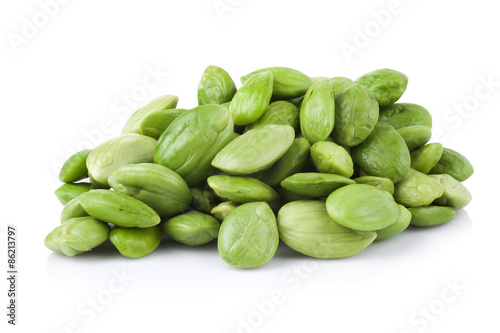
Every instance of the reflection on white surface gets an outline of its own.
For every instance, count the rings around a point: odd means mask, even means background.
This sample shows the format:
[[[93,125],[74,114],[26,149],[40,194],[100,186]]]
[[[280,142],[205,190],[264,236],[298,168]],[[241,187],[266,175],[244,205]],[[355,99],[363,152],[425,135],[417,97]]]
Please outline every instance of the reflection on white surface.
[[[115,270],[119,271],[123,269],[135,275],[140,289],[172,286],[175,290],[183,287],[194,288],[224,288],[222,289],[271,286],[279,281],[287,270],[308,260],[316,260],[318,267],[317,279],[331,282],[364,278],[379,270],[398,269],[392,265],[401,261],[411,263],[437,255],[456,243],[466,244],[472,222],[465,210],[460,210],[454,220],[439,226],[425,228],[411,227],[401,234],[381,242],[375,243],[356,255],[342,259],[320,260],[313,259],[298,253],[281,243],[275,256],[266,265],[253,269],[240,269],[229,266],[218,255],[216,241],[197,247],[189,247],[165,238],[157,250],[144,258],[132,259],[121,256],[109,241],[90,252],[84,253],[71,258],[53,252],[49,255],[47,261],[47,270],[53,280],[63,284],[92,285],[100,281],[105,273]]]
[[[265,265],[255,269],[239,269],[229,266],[219,257],[215,242],[199,247],[189,247],[167,240],[152,254],[140,259],[129,259],[121,256],[109,242],[91,252],[70,258],[54,253],[49,254],[46,265],[49,277],[57,286],[54,290],[58,304],[65,304],[60,310],[59,320],[51,323],[49,332],[61,332],[66,325],[76,325],[84,332],[98,332],[100,325],[118,320],[135,321],[127,318],[140,314],[144,316],[155,315],[158,319],[151,319],[150,327],[156,327],[158,321],[171,320],[178,322],[194,313],[211,323],[210,332],[257,332],[261,328],[278,332],[280,320],[290,320],[289,314],[299,309],[303,312],[316,309],[307,316],[331,316],[332,312],[342,316],[342,322],[353,322],[361,328],[367,323],[356,321],[356,313],[363,312],[366,320],[376,323],[392,321],[387,332],[414,332],[417,327],[410,324],[410,320],[420,308],[438,300],[440,293],[448,282],[456,279],[465,284],[470,278],[457,272],[464,263],[461,253],[466,252],[470,241],[472,221],[463,209],[454,220],[442,225],[428,228],[411,227],[400,235],[372,245],[357,255],[342,259],[322,260],[307,257],[294,251],[281,242],[275,257]],[[467,298],[466,292],[453,304],[447,305],[448,309],[460,306]],[[198,322],[189,322],[186,327],[200,327]],[[430,328],[437,324],[428,322]],[[446,318],[444,313],[439,318]]]

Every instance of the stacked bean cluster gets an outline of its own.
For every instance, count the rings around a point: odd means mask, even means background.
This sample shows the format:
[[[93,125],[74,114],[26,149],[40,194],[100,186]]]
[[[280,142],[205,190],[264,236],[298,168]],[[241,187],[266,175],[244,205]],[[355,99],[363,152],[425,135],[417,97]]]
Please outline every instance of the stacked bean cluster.
[[[411,225],[425,227],[441,224],[454,218],[457,210],[466,206],[472,197],[462,183],[473,174],[473,167],[463,155],[438,143],[430,143],[432,120],[430,113],[421,105],[397,102],[407,88],[408,78],[397,70],[378,69],[353,80],[342,77],[311,77],[290,68],[274,67],[258,70],[241,78],[242,86],[238,89],[228,73],[219,67],[209,66],[202,75],[198,90],[198,106],[191,109],[177,109],[177,96],[169,95],[160,97],[135,112],[127,122],[121,135],[91,150],[82,151],[70,157],[61,170],[60,180],[66,183],[56,190],[56,195],[65,206],[61,215],[61,223],[45,239],[46,247],[70,257],[91,250],[109,239],[122,255],[133,258],[143,257],[156,249],[163,238],[192,246],[208,243],[217,238],[220,256],[229,264],[243,268],[258,267],[274,257],[280,239],[289,247],[303,254],[318,258],[339,258],[356,254],[375,241],[381,241],[401,233]],[[78,182],[88,177],[90,182]]]

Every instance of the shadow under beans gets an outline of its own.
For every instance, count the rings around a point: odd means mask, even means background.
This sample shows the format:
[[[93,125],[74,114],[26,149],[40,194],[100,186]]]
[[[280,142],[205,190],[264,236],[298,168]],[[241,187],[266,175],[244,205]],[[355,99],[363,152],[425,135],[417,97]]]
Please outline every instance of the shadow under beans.
[[[354,261],[368,259],[375,259],[404,256],[406,252],[417,251],[425,252],[425,248],[421,248],[427,239],[438,239],[442,247],[446,247],[448,242],[462,241],[464,235],[469,234],[472,225],[472,221],[464,209],[457,211],[456,217],[450,221],[440,225],[429,227],[421,227],[411,226],[403,232],[385,240],[378,242],[374,242],[360,252],[352,256],[343,258],[327,259],[319,259],[320,262],[337,261],[346,261],[344,260]],[[282,242],[280,244],[273,260],[280,258],[288,260],[291,259],[300,259],[311,258],[292,249]],[[444,233],[447,237],[442,237]]]
[[[161,253],[170,252],[200,252],[213,251],[217,252],[217,240],[213,240],[206,244],[195,246],[188,246],[184,244],[175,241],[164,236],[160,245],[155,252]]]
[[[278,248],[275,255],[272,260],[274,260],[277,258],[289,260],[290,259],[301,260],[307,258],[312,258],[301,253],[294,250],[284,243],[284,242],[280,241]]]
[[[219,254],[217,244],[217,239],[214,240],[206,244],[198,246],[188,246],[166,238],[155,252],[155,254],[164,256],[168,261],[167,257],[186,256],[187,262],[194,266],[197,266],[199,260],[207,259],[210,257],[216,256],[219,260],[224,269],[236,272],[247,272],[258,271],[260,272],[275,269],[283,264],[280,259],[282,258],[279,254],[284,251],[288,252],[291,258],[293,257],[297,259],[305,259],[304,255],[293,250],[281,242],[274,257],[269,261],[263,265],[255,268],[249,268],[243,269],[229,265],[223,261]]]
[[[472,222],[469,216],[465,210],[458,210],[455,218],[443,224],[429,227],[425,227],[409,226],[406,230],[399,234],[382,241],[373,243],[359,254],[366,252],[369,256],[389,258],[396,257],[405,256],[411,253],[418,253],[425,256],[428,251],[436,251],[436,248],[447,248],[450,244],[458,242],[468,242],[466,239],[470,232],[472,226]],[[435,244],[431,247],[425,245],[428,243]]]
[[[425,237],[425,235],[429,235],[445,233],[448,235],[447,239],[454,239],[453,235],[459,236],[464,234],[469,233],[472,227],[472,221],[468,214],[465,210],[462,209],[457,211],[456,217],[450,221],[439,225],[427,227],[421,227],[410,225],[408,229],[402,233],[411,234],[415,237]],[[397,235],[391,238],[397,237]],[[383,243],[383,241],[379,243]]]
[[[417,233],[421,232],[425,233],[434,231],[432,230],[446,229],[451,232],[458,232],[460,233],[466,231],[470,231],[472,225],[472,221],[469,216],[466,210],[461,209],[456,212],[456,217],[450,221],[439,225],[428,227],[423,227],[411,226],[406,230]]]
[[[296,266],[305,264],[308,260],[317,260],[322,275],[331,280],[331,275],[342,271],[343,276],[352,279],[369,274],[365,271],[382,266],[389,270],[398,268],[402,259],[406,262],[423,259],[445,250],[455,244],[466,243],[472,223],[467,213],[462,210],[457,212],[457,217],[453,220],[441,225],[427,228],[411,227],[402,233],[386,240],[374,243],[359,253],[349,257],[336,259],[316,259],[297,252],[281,242],[275,255],[270,261],[259,267],[251,269],[242,269],[231,266],[222,260],[217,249],[217,239],[205,245],[189,247],[164,237],[159,247],[152,253],[142,258],[133,259],[122,256],[109,240],[92,251],[72,257],[67,257],[58,253],[52,253],[48,256],[46,265],[49,276],[57,283],[72,285],[100,286],[107,283],[118,272],[124,271],[135,278],[130,287],[153,291],[160,286],[167,289],[186,288],[190,290],[198,288],[232,289],[265,286],[271,286],[279,282],[284,273]]]
[[[119,252],[109,239],[99,246],[95,248],[90,251],[83,253],[74,257],[75,260],[100,260],[114,257],[121,254]]]

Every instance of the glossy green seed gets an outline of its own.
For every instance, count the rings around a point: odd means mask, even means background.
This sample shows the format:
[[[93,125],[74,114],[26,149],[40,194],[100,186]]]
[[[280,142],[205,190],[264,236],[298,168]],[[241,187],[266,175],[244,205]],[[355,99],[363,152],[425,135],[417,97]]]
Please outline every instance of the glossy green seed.
[[[88,169],[86,163],[87,158],[91,151],[92,150],[83,150],[71,156],[64,164],[59,174],[59,180],[68,183],[72,183],[77,181],[88,177]]]
[[[155,139],[158,139],[173,121],[179,117],[182,114],[189,110],[183,109],[168,109],[166,110],[160,110],[152,112],[145,116],[142,120],[140,124],[140,134],[146,135]]]
[[[140,164],[133,164],[124,166],[116,170],[109,178],[109,182],[115,191],[130,196],[143,202],[152,208],[161,216],[173,216],[186,211],[191,204],[192,198],[189,188],[183,179],[175,172],[161,165],[149,163],[144,163]]]
[[[267,203],[261,202],[254,202],[250,203],[246,203],[234,209],[221,224],[218,240],[218,247],[219,253],[223,260],[229,264],[241,268],[251,268],[261,266],[270,260],[274,255],[277,249],[279,241],[279,235],[275,215]]]
[[[329,195],[338,188],[351,184],[355,184],[355,182],[349,178],[334,174],[316,173],[297,173],[280,182],[282,187],[297,194],[308,196],[314,198],[324,197]]]
[[[272,167],[255,175],[257,179],[271,186],[275,186],[281,183],[286,178],[289,176],[302,171],[308,162],[310,155],[310,145],[306,138],[296,138],[288,150]]]
[[[98,183],[108,186],[108,179],[114,171],[123,166],[128,164],[145,163],[152,163],[154,151],[157,141],[150,137],[133,133],[129,133],[110,140],[96,147],[89,155],[87,159],[87,165],[89,172]]]
[[[81,205],[81,199],[84,194],[82,194],[68,202],[64,207],[64,208],[60,216],[61,223],[63,223],[68,220],[73,218],[89,216],[89,214],[85,211]]]
[[[343,91],[349,87],[350,86],[354,84],[353,80],[343,77],[334,77],[329,80],[329,81],[332,87],[335,100],[337,100]]]
[[[213,104],[223,104],[231,101],[237,90],[234,82],[228,73],[222,68],[215,66],[208,66],[205,70],[200,81],[198,88],[198,105]]]
[[[225,146],[215,157],[212,162],[213,166],[227,173],[237,175],[248,175],[268,168],[285,154],[292,144],[294,140],[294,131],[292,127],[287,125],[269,125],[261,129],[251,130],[235,139]]]
[[[303,96],[312,84],[312,80],[305,74],[293,69],[284,67],[270,67],[258,70],[242,77],[240,82],[244,83],[256,74],[268,71],[272,72],[273,76],[273,99],[291,99]]]
[[[356,231],[345,227],[332,220],[328,214],[324,201],[294,201],[283,206],[279,211],[277,220],[280,237],[283,242],[296,251],[315,258],[340,258],[353,255],[364,249],[373,242],[376,236],[375,231]]]
[[[408,172],[411,163],[409,151],[404,140],[394,128],[387,124],[379,122],[373,131],[364,142],[352,149],[353,157],[354,162],[365,172],[369,175],[387,178],[396,183],[403,179]]]
[[[328,81],[321,81],[311,86],[305,96],[300,108],[300,126],[301,132],[311,145],[319,141],[324,141],[331,133],[334,127],[335,117],[335,102],[331,85]]]
[[[385,228],[376,231],[377,235],[375,242],[381,241],[387,239],[396,235],[402,232],[407,229],[410,224],[412,216],[411,212],[407,208],[402,205],[398,205],[400,210],[400,214],[398,218],[395,223]]]
[[[432,127],[432,117],[428,110],[421,106],[416,104],[406,103],[397,103],[380,109],[379,121],[387,123],[396,129],[412,126],[423,126]]]
[[[210,213],[218,220],[222,223],[231,211],[232,212],[235,208],[239,206],[240,205],[231,201],[227,201],[221,203],[213,208]]]
[[[342,92],[336,101],[335,106],[335,124],[332,135],[336,142],[341,145],[350,147],[358,145],[364,141],[371,133],[374,129],[378,119],[379,111],[378,105],[372,93],[367,90],[364,86],[357,84],[353,84]]]
[[[428,176],[434,179],[440,183],[443,189],[443,195],[435,200],[434,203],[438,205],[442,205],[451,207],[456,210],[463,208],[469,204],[472,198],[470,193],[465,186],[455,179],[449,175],[445,174],[441,174],[439,175],[430,175]]]
[[[192,198],[192,207],[198,211],[204,213],[209,214],[214,207],[216,206],[216,202],[214,197],[212,193],[208,189],[208,185],[204,184],[207,188],[200,186],[193,187],[189,188]]]
[[[205,244],[217,238],[219,233],[220,223],[212,216],[201,213],[199,212],[193,211],[171,218],[162,225],[163,229],[168,236],[176,241],[189,246],[196,246]]]
[[[397,131],[401,136],[405,142],[410,152],[423,146],[430,140],[431,136],[431,128],[426,126],[408,126],[410,127],[405,127],[397,129]]]
[[[326,203],[328,214],[334,221],[350,229],[363,231],[378,230],[385,228],[395,223],[400,214],[400,209],[392,197],[389,193],[371,185],[359,184],[344,186],[328,196]]]
[[[249,130],[262,128],[268,125],[288,125],[293,127],[296,132],[299,128],[299,112],[296,106],[290,102],[282,101],[275,101],[268,106],[264,112],[261,117],[254,122],[249,124],[245,128],[245,132],[249,131]]]
[[[195,185],[206,179],[212,169],[211,163],[217,153],[233,139],[233,123],[230,114],[226,108],[218,105],[203,105],[184,113],[180,116],[167,128],[158,141],[154,154],[154,162],[170,169],[180,175],[190,187]]]
[[[440,143],[431,143],[424,146],[419,149],[412,151],[410,155],[411,157],[411,168],[412,168],[427,175],[434,166],[435,166],[442,156],[443,148]]]
[[[408,208],[412,215],[411,224],[415,226],[426,227],[438,225],[442,224],[451,220],[456,216],[456,211],[449,207],[435,206],[423,206],[425,207],[420,207]]]
[[[136,199],[118,192],[107,190],[94,190],[85,194],[81,200],[81,204],[85,211],[91,216],[101,221],[111,223],[123,227],[136,227],[145,228],[154,226],[159,224],[161,220],[159,216],[153,209],[142,202]]]
[[[80,195],[89,191],[93,188],[92,184],[86,183],[81,183],[71,184],[67,183],[69,184],[64,184],[57,189],[56,188],[55,194],[59,201],[64,205],[65,205],[70,201],[74,199]]]
[[[176,107],[178,102],[178,97],[173,95],[165,95],[157,98],[141,108],[132,114],[125,125],[121,134],[134,133],[140,134],[141,132],[140,125],[142,121],[147,115],[151,113],[159,110],[163,110],[172,109]]]
[[[392,195],[394,194],[394,184],[390,179],[381,177],[371,176],[362,176],[352,179],[358,184],[364,184],[371,185],[377,187],[382,190],[386,191]]]
[[[273,74],[269,70],[255,75],[249,78],[236,93],[230,105],[229,110],[235,124],[240,126],[249,124],[255,122],[263,115],[271,100],[273,83]]]
[[[362,85],[366,86],[368,90],[372,92],[380,107],[391,105],[399,99],[407,88],[408,80],[406,75],[397,71],[389,69],[379,69],[366,74],[357,79],[355,82]]]
[[[407,175],[399,183],[395,184],[394,199],[399,203],[407,207],[415,207],[429,205],[436,199],[443,195],[443,189],[439,182],[429,176],[417,171],[413,169],[410,169]]]
[[[354,171],[352,158],[345,148],[332,142],[320,141],[311,146],[311,158],[317,170],[322,173],[328,173],[337,174],[349,178],[353,175]]]
[[[447,148],[443,148],[442,156],[436,165],[431,169],[430,174],[448,174],[457,180],[461,182],[466,180],[475,172],[472,165],[465,156],[451,149]]]
[[[221,175],[215,175],[217,176],[212,176],[207,179],[208,184],[219,197],[238,203],[242,203],[258,201],[270,202],[280,198],[276,191],[266,184],[252,177],[245,177]]]
[[[143,228],[128,228],[116,227],[111,230],[109,238],[111,242],[123,256],[130,258],[141,258],[151,253],[158,248],[163,234],[162,230],[158,225],[153,227]]]
[[[73,256],[91,250],[106,241],[110,232],[110,228],[108,224],[101,222],[91,217],[76,217],[68,220],[58,226],[51,232],[47,236],[44,242],[47,248],[53,251],[69,256]]]

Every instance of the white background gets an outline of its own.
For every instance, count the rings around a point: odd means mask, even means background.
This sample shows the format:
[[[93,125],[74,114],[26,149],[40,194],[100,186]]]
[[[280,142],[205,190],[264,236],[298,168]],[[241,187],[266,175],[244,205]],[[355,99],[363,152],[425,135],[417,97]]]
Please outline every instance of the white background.
[[[57,7],[49,6],[50,17],[43,13],[40,1],[3,1],[0,7],[1,37],[0,85],[1,139],[1,270],[6,271],[5,231],[8,222],[18,225],[19,296],[17,328],[6,324],[7,285],[4,277],[0,285],[1,325],[11,332],[314,332],[498,332],[499,293],[498,246],[499,225],[497,209],[500,79],[499,19],[492,0],[460,1],[403,0],[329,1],[203,0],[189,1],[61,1]],[[128,116],[142,104],[162,94],[178,94],[181,108],[195,107],[197,84],[205,67],[212,64],[225,68],[239,84],[239,77],[263,66],[290,66],[313,76],[346,76],[355,78],[371,70],[387,67],[400,70],[409,76],[409,86],[401,101],[422,104],[434,115],[433,139],[466,155],[475,166],[475,174],[466,182],[474,201],[449,224],[427,229],[413,229],[385,242],[374,244],[356,256],[340,260],[311,260],[282,245],[273,260],[256,270],[237,270],[219,259],[215,244],[193,249],[165,242],[157,252],[139,261],[122,258],[110,246],[69,259],[44,248],[43,237],[58,224],[62,207],[52,192],[58,187],[57,168],[72,152],[117,136]],[[341,49],[350,46],[356,53],[347,56]],[[156,83],[147,75],[158,70]],[[122,274],[128,276],[121,283],[114,276]],[[95,311],[89,304],[97,298]]]

